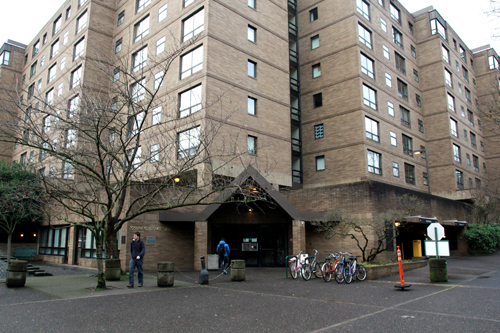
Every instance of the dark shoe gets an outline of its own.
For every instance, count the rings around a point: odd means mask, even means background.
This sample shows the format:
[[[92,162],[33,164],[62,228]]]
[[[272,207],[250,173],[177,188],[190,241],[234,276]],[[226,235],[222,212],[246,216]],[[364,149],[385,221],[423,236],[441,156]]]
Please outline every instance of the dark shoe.
[[[227,274],[227,271],[225,270],[224,269],[223,274]]]
[[[138,287],[143,287],[143,284],[139,284]]]
[[[135,286],[132,284],[127,285],[128,288],[132,288]]]

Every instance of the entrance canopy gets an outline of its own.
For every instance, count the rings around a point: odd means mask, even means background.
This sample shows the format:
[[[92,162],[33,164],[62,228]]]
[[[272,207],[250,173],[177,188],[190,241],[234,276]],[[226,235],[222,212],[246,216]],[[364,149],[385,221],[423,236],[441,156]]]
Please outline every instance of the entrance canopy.
[[[444,226],[455,226],[464,227],[468,226],[468,222],[464,221],[450,220],[437,221],[439,220],[437,218],[433,218],[418,216],[409,216],[404,218],[404,222],[415,223],[431,224],[432,223],[439,223]]]

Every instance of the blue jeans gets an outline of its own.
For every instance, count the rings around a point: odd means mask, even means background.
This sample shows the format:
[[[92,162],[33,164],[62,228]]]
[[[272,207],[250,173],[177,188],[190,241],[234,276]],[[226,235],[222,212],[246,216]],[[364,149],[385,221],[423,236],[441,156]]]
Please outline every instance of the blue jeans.
[[[137,267],[138,271],[138,282],[139,284],[143,284],[143,267],[142,269],[143,261],[143,257],[139,260],[133,258],[130,260],[129,271],[129,284],[133,285],[134,283],[134,277],[135,267]]]

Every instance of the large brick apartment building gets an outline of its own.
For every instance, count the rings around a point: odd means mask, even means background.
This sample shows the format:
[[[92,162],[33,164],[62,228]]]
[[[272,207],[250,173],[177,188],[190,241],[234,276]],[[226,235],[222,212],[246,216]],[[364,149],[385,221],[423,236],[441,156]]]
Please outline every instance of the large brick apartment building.
[[[435,9],[430,7],[411,14],[398,1],[380,0],[134,0],[67,0],[27,46],[9,40],[1,49],[0,78],[3,88],[18,86],[27,93],[20,97],[27,106],[34,92],[51,100],[61,99],[71,107],[75,101],[75,85],[92,85],[101,74],[87,60],[105,57],[117,66],[151,67],[164,50],[191,38],[195,41],[173,61],[160,89],[165,95],[180,96],[187,92],[196,93],[203,106],[223,93],[225,99],[224,108],[237,110],[224,128],[225,133],[243,132],[237,145],[248,152],[250,168],[236,164],[222,172],[220,176],[236,177],[243,174],[253,177],[277,204],[278,209],[242,210],[232,204],[187,210],[179,213],[150,213],[124,225],[119,236],[124,250],[136,229],[148,240],[145,268],[153,270],[159,260],[173,260],[177,266],[186,269],[199,268],[199,256],[214,252],[220,237],[226,237],[233,251],[232,258],[244,258],[250,266],[281,266],[286,255],[316,249],[324,254],[340,250],[357,251],[349,240],[335,238],[328,240],[315,232],[308,222],[333,209],[344,209],[363,217],[370,217],[391,208],[397,196],[407,193],[417,195],[428,204],[427,218],[413,217],[411,225],[395,242],[403,247],[406,258],[413,256],[412,240],[424,240],[426,225],[435,217],[445,226],[452,253],[464,253],[463,226],[472,222],[472,189],[488,183],[488,176],[500,169],[500,149],[482,123],[478,108],[498,86],[499,57],[489,46],[471,51]],[[38,236],[39,257],[47,261],[94,266],[95,250],[90,233],[81,227],[53,229],[43,225]],[[37,158],[40,153],[17,145],[2,147],[1,157],[10,162],[33,163],[49,177],[50,160]],[[164,116],[182,117],[179,106],[164,104]],[[147,85],[156,86],[154,73],[144,78]],[[63,165],[50,176],[67,177]],[[121,251],[122,266],[126,268],[127,251]],[[394,251],[382,255],[393,258]]]

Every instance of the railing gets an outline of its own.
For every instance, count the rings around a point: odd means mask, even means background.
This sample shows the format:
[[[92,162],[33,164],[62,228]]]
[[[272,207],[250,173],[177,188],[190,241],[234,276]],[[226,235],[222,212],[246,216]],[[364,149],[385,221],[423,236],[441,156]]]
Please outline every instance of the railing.
[[[292,107],[291,108],[291,119],[300,122],[301,120],[301,114],[300,109]]]
[[[411,124],[410,122],[403,119],[401,119],[401,125],[405,126],[406,127],[411,129]]]
[[[288,0],[288,6],[296,10],[297,8],[297,0]]]
[[[300,84],[299,80],[295,79],[291,77],[290,78],[290,87],[291,89],[296,91],[299,92]]]
[[[289,50],[290,54],[290,60],[296,63],[298,63],[298,53],[294,50],[291,49]]]
[[[302,171],[298,170],[292,170],[292,181],[295,183],[302,183],[302,178],[303,174]]]
[[[294,151],[301,152],[301,140],[299,139],[292,138],[292,150]]]
[[[296,36],[297,36],[297,27],[294,23],[290,22],[289,23],[289,33],[291,33]]]

